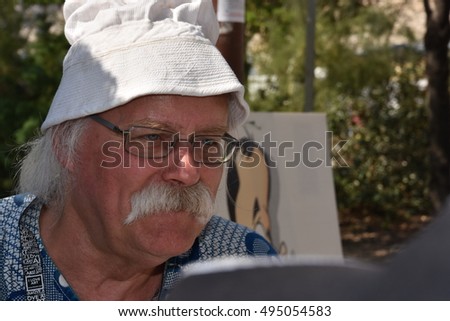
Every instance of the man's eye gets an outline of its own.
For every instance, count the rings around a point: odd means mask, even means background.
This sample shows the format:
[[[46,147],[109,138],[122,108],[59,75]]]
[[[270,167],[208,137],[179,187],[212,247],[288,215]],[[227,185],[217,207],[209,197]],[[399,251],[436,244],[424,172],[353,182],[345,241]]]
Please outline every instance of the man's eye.
[[[158,141],[163,140],[162,136],[160,134],[152,133],[151,134],[141,135],[143,136],[139,137],[140,140],[153,141]]]
[[[202,137],[200,141],[203,146],[207,145],[208,146],[213,146],[220,143],[220,139],[209,137],[204,137],[203,139]]]
[[[140,133],[130,140],[137,140],[143,142],[159,143],[172,141],[173,136],[169,134],[165,133],[155,132],[148,133],[142,132],[144,133]]]

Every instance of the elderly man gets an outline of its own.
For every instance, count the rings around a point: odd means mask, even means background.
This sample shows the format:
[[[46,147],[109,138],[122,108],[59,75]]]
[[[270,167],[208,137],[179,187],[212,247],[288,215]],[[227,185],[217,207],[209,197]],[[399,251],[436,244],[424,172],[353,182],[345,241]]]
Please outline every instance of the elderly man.
[[[227,133],[244,120],[248,113],[248,107],[243,98],[243,88],[214,45],[218,36],[218,27],[211,1],[196,0],[108,1],[66,0],[64,7],[66,26],[65,33],[71,47],[64,61],[63,77],[48,114],[41,128],[43,135],[30,144],[29,152],[21,164],[19,194],[2,200],[0,204],[0,300],[140,300],[163,299],[179,277],[182,267],[194,261],[203,261],[222,256],[268,255],[276,254],[269,243],[256,233],[225,219],[213,215],[214,201],[225,163],[236,149],[237,141]]]

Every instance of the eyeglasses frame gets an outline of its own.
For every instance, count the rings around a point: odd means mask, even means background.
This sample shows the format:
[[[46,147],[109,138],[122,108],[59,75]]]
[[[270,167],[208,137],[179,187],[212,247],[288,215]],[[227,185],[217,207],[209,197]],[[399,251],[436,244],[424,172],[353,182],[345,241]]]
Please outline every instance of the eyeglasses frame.
[[[124,147],[129,142],[130,130],[137,127],[142,128],[157,129],[152,127],[146,126],[139,126],[135,125],[130,127],[127,129],[122,129],[118,126],[114,124],[103,118],[97,114],[94,114],[89,116],[93,120],[114,132],[121,135],[127,141],[124,141]],[[198,135],[201,137],[219,137],[227,142],[226,148],[231,144],[232,151],[229,153],[227,153],[223,160],[218,161],[217,163],[199,162],[196,160],[194,161],[207,165],[223,164],[228,162],[231,160],[234,153],[237,148],[240,148],[240,141],[228,133],[227,132],[222,135]],[[174,149],[176,144],[181,140],[178,138],[171,141],[169,146],[170,150],[166,155],[159,157],[151,157],[151,158],[133,154],[134,155],[142,158],[149,159],[159,159],[167,157]],[[179,137],[179,135],[170,131],[157,128],[159,130],[163,132],[167,132],[173,134],[173,137]],[[188,140],[188,142],[192,145],[192,141]],[[124,150],[130,153],[125,147]],[[190,134],[194,135],[195,138],[195,134]]]

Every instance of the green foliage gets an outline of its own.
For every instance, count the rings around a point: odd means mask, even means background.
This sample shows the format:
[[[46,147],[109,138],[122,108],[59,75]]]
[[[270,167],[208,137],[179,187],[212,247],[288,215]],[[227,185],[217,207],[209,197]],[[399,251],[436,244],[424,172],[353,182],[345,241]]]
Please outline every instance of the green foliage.
[[[61,75],[61,63],[67,48],[65,39],[61,32],[57,33],[53,32],[51,28],[57,23],[55,15],[59,7],[45,6],[36,6],[36,4],[60,4],[62,1],[23,1],[22,5],[12,0],[5,0],[0,7],[0,67],[0,125],[2,129],[0,133],[0,182],[1,196],[5,196],[11,193],[14,181],[14,174],[13,170],[16,159],[16,153],[14,149],[28,140],[35,135],[47,111]]]
[[[430,210],[427,185],[429,178],[427,154],[428,150],[428,116],[426,112],[424,94],[417,85],[425,76],[422,54],[411,47],[393,47],[390,42],[399,7],[387,7],[382,10],[378,6],[363,5],[361,1],[325,1],[316,1],[316,63],[327,75],[315,80],[315,111],[326,112],[330,128],[337,140],[348,140],[341,153],[350,167],[337,167],[333,170],[339,211],[362,215],[372,214],[381,216],[387,223],[426,213]],[[259,42],[255,49],[250,48],[252,66],[258,73],[266,75],[266,86],[248,97],[253,110],[294,111],[303,111],[304,83],[305,19],[306,1],[290,1],[280,3],[277,12],[269,18],[261,6],[271,6],[265,1],[260,1],[258,10],[263,13],[257,21],[253,15],[248,27],[249,33],[258,31]],[[399,32],[413,43],[412,33],[404,26]]]
[[[363,214],[375,214],[383,216],[387,223],[393,220],[404,219],[412,215],[428,213],[430,204],[427,198],[429,174],[427,154],[428,138],[428,119],[425,106],[424,92],[419,90],[417,83],[423,74],[423,66],[420,60],[416,63],[399,63],[394,68],[395,72],[388,85],[368,88],[362,96],[352,99],[343,99],[330,104],[328,114],[330,124],[337,138],[348,140],[342,153],[350,166],[335,168],[335,180],[337,197],[341,211],[359,211]]]
[[[265,84],[270,90],[263,90],[257,93],[257,101],[254,105],[257,110],[272,111],[286,111],[299,110],[302,86],[304,79],[304,75],[302,65],[304,49],[304,39],[302,30],[299,26],[305,23],[295,21],[300,17],[301,11],[296,1],[252,1],[248,3],[247,13],[247,37],[250,43],[248,47],[251,57],[252,72],[262,75],[272,75],[275,76],[264,80]]]

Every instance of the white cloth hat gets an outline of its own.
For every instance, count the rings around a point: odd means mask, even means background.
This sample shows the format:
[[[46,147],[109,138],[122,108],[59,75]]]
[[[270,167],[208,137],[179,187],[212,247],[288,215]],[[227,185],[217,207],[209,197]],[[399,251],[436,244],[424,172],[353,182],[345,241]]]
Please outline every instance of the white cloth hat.
[[[66,21],[65,34],[71,46],[64,60],[62,78],[47,116],[41,127],[42,131],[68,120],[75,119],[102,112],[124,104],[140,96],[152,94],[167,94],[193,96],[209,96],[232,93],[230,104],[230,119],[233,128],[242,123],[248,115],[249,109],[244,99],[244,88],[221,54],[215,46],[219,33],[219,27],[211,0],[66,0],[64,6],[64,16]]]

